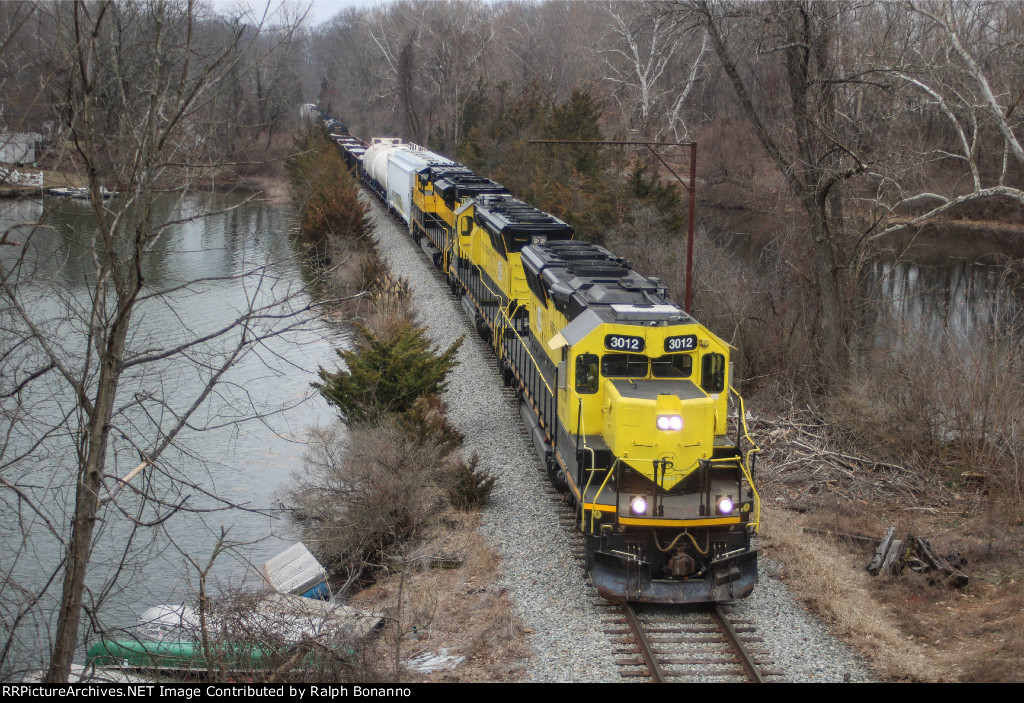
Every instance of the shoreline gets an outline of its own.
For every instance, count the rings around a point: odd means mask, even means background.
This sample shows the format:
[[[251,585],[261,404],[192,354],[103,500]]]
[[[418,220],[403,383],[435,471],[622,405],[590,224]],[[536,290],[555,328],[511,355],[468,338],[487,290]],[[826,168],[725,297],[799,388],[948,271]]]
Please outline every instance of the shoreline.
[[[266,201],[274,205],[285,205],[291,202],[289,192],[287,176],[283,174],[262,174],[220,180],[209,178],[201,178],[188,182],[173,183],[167,187],[168,191],[188,186],[195,190],[210,190],[220,193],[243,192],[263,195]],[[79,175],[37,167],[24,167],[7,164],[0,164],[0,170],[19,171],[32,174],[43,173],[43,186],[11,184],[0,184],[0,200],[26,199],[45,196],[54,197],[64,197],[49,195],[49,190],[59,188],[79,188],[84,186],[84,181]],[[116,185],[109,189],[115,192],[121,188]]]

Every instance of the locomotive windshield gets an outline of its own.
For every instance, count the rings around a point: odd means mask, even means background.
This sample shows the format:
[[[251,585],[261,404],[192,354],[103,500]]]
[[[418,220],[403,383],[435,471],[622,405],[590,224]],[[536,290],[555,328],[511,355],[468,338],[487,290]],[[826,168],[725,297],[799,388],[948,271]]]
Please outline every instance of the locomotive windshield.
[[[648,374],[648,361],[650,374],[654,378],[687,378],[692,375],[693,367],[693,357],[688,354],[668,354],[652,359],[640,354],[616,353],[601,356],[601,376],[608,378],[645,378]]]
[[[648,371],[648,357],[638,354],[618,353],[602,355],[601,372],[604,377],[639,378],[646,378]]]
[[[651,370],[653,378],[686,378],[690,376],[692,372],[693,362],[692,356],[688,354],[667,354],[651,360]]]

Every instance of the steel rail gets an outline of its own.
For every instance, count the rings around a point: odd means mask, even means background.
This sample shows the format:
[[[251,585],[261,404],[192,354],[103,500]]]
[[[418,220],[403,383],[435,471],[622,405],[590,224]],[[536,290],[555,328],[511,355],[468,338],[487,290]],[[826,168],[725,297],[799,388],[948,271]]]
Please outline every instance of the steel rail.
[[[641,656],[646,663],[651,677],[654,683],[665,683],[667,678],[648,642],[641,625],[632,606],[629,602],[623,601],[621,605],[630,629],[641,650]]]
[[[727,635],[728,643],[737,657],[748,678],[753,683],[764,683],[760,673],[753,659],[739,640],[738,636],[719,605],[715,604],[712,613],[723,632]]]

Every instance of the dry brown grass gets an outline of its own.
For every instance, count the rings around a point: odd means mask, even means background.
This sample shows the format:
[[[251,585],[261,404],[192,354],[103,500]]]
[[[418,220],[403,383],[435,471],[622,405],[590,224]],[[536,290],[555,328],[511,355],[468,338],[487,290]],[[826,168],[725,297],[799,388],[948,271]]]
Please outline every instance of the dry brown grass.
[[[377,644],[379,655],[393,662],[396,644],[402,663],[422,652],[439,652],[443,647],[453,656],[462,656],[466,659],[457,668],[440,670],[428,676],[400,668],[398,675],[401,680],[423,680],[443,682],[500,682],[518,680],[520,673],[519,664],[528,654],[521,625],[515,615],[510,596],[494,583],[500,572],[498,557],[477,532],[479,514],[448,511],[434,525],[430,534],[407,551],[408,559],[399,572],[397,563],[391,573],[353,599],[354,605],[386,613],[389,621]],[[458,568],[430,568],[434,557],[459,560]]]
[[[883,412],[885,391],[864,395],[860,424],[831,428],[822,414],[804,411],[758,424],[765,451],[759,467],[761,491],[768,498],[764,532],[767,546],[786,566],[786,574],[796,593],[871,659],[885,679],[915,681],[1020,681],[1020,663],[1024,658],[1024,616],[1019,607],[1024,598],[1022,527],[1012,507],[1017,503],[1000,495],[1000,478],[987,466],[984,481],[964,481],[957,472],[918,462],[925,452],[902,454],[884,443],[903,424],[869,423],[863,419]],[[909,571],[889,581],[870,576],[865,569],[875,545],[838,537],[851,534],[880,537],[891,524],[901,539],[908,534],[928,538],[938,554],[958,553],[966,558],[970,584],[961,591]],[[887,464],[852,454],[865,443],[865,426],[883,444],[873,445],[877,454],[906,465]]]
[[[894,622],[895,614],[891,606],[877,601],[870,595],[876,588],[861,562],[826,540],[802,532],[802,519],[787,511],[769,508],[764,511],[763,532],[767,548],[784,563],[787,582],[802,600],[823,616],[836,632],[851,642],[875,664],[880,675],[890,680],[929,681],[942,678],[942,670],[923,648],[908,638]]]
[[[765,513],[763,533],[767,549],[785,565],[785,576],[796,594],[873,662],[879,674],[888,680],[913,681],[1022,681],[1020,662],[1024,660],[1024,570],[1022,566],[1021,529],[995,519],[993,511],[980,506],[988,500],[980,488],[973,492],[949,493],[943,506],[937,502],[926,510],[907,510],[896,501],[886,504],[864,501],[824,500],[797,511],[768,508]],[[889,581],[870,576],[865,569],[874,547],[842,537],[847,534],[881,535],[887,525],[897,526],[897,535],[927,536],[939,554],[957,552],[966,558],[971,583],[960,591],[909,570]],[[769,484],[762,487],[766,494],[783,493],[767,503],[791,503],[791,487]]]

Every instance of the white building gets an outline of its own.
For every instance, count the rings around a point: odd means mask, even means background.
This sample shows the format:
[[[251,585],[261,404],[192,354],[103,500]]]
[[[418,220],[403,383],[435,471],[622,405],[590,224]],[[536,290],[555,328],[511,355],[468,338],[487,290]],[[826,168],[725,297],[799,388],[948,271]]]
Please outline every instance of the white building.
[[[23,132],[21,133],[0,133],[0,163],[20,165],[25,164],[33,164],[36,160],[36,146],[43,138],[42,134],[31,132]]]

